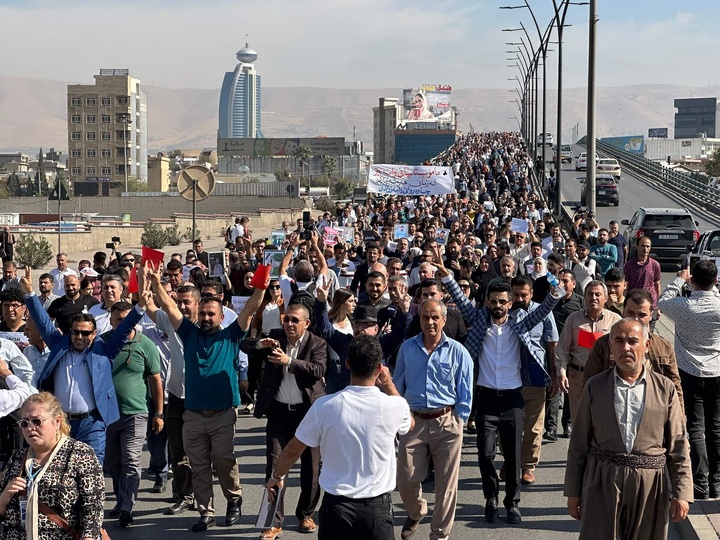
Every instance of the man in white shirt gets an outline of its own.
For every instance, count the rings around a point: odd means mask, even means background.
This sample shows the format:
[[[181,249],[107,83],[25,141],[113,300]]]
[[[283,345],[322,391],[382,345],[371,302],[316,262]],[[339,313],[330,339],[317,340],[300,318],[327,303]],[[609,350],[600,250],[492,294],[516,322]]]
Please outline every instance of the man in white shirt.
[[[347,363],[351,372],[350,385],[340,392],[318,398],[298,427],[295,436],[283,450],[266,485],[275,493],[283,488],[285,475],[307,447],[319,447],[324,460],[319,482],[325,492],[320,512],[319,540],[359,537],[370,540],[389,540],[394,538],[391,494],[395,487],[396,477],[395,438],[408,432],[414,423],[408,404],[397,392],[387,367],[382,365],[382,349],[376,337],[361,335],[353,339],[349,349]]]
[[[230,240],[232,243],[236,243],[237,237],[244,237],[244,228],[241,224],[241,218],[235,218],[235,224],[230,230]]]
[[[35,388],[24,382],[10,370],[8,363],[0,358],[0,377],[4,379],[6,388],[0,389],[0,418],[8,415],[19,408],[28,396],[38,392]]]
[[[52,292],[59,297],[65,295],[64,282],[65,277],[72,275],[73,276],[77,276],[76,271],[68,267],[67,262],[68,258],[66,253],[60,253],[56,256],[57,268],[50,271],[50,275],[52,275],[54,279],[53,290]]]
[[[94,317],[98,334],[102,334],[111,330],[110,319],[110,311],[113,305],[122,300],[124,289],[124,284],[120,276],[112,274],[107,274],[102,278],[101,289],[102,303],[93,306],[87,311]]]
[[[50,350],[45,343],[34,320],[28,316],[25,325],[24,333],[28,340],[29,344],[22,352],[31,365],[34,374],[32,378],[32,386],[37,387],[39,375],[41,374],[50,353]]]

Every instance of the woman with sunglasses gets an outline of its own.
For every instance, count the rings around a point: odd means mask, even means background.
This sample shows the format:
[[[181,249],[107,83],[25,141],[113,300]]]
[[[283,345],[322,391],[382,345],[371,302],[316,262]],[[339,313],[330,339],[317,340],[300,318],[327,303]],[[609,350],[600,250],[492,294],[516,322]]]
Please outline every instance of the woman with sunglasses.
[[[40,539],[45,540],[67,540],[73,537],[68,531],[73,528],[77,533],[76,538],[84,540],[99,540],[101,536],[105,490],[102,468],[92,448],[85,444],[69,437],[70,427],[57,399],[47,391],[27,397],[21,408],[21,419],[18,423],[29,448],[16,451],[7,464],[0,480],[0,515],[4,523],[4,540]]]

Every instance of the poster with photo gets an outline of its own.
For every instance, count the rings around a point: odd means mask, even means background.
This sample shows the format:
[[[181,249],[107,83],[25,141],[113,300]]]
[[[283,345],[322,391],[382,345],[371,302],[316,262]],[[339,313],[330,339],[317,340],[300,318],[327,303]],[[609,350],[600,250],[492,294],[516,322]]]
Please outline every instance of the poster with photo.
[[[394,238],[396,241],[400,239],[408,238],[409,234],[409,224],[405,223],[399,223],[394,225]]]
[[[264,250],[264,263],[266,266],[270,266],[271,269],[270,274],[271,278],[279,278],[279,273],[281,264],[285,254],[285,252],[280,250]]]
[[[278,230],[272,231],[271,236],[271,242],[274,247],[280,248],[286,237],[286,232],[282,229]]]
[[[354,227],[337,227],[340,237],[342,237],[344,242],[347,244],[353,245],[355,242],[355,231]]]
[[[449,229],[440,228],[436,230],[436,238],[438,245],[446,245],[446,243],[450,233]]]
[[[337,243],[339,232],[336,228],[328,227],[324,227],[323,238],[324,244],[328,246],[333,246]]]
[[[208,252],[209,268],[210,271],[209,276],[212,277],[224,277],[226,271],[225,266],[225,253],[222,251],[218,252]]]

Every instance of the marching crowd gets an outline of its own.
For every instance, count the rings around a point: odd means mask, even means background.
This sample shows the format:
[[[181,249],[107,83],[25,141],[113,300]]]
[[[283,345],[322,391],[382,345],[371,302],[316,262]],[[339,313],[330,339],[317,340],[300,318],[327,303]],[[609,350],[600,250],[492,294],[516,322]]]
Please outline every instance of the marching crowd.
[[[282,225],[281,261],[265,266],[266,239],[253,239],[248,218],[238,218],[227,231],[226,268],[213,268],[200,240],[159,266],[133,253],[100,253],[71,270],[65,254],[57,255],[57,268],[37,278],[6,257],[2,278],[0,338],[0,517],[6,538],[102,538],[105,474],[111,478],[116,505],[107,513],[123,527],[131,526],[141,475],[140,456],[146,442],[156,494],[171,487],[174,502],[165,513],[200,512],[191,530],[199,533],[218,524],[212,479],[215,474],[226,502],[225,526],[240,521],[243,497],[234,441],[238,413],[266,419],[266,486],[273,506],[261,539],[279,538],[285,523],[285,477],[295,462],[300,460],[300,494],[295,510],[300,532],[318,532],[319,538],[394,539],[391,493],[396,489],[407,513],[400,537],[412,538],[424,516],[431,515],[430,540],[449,539],[455,518],[462,443],[466,434],[476,435],[485,520],[521,523],[521,488],[534,483],[543,443],[570,437],[565,484],[569,515],[581,521],[581,538],[666,538],[669,519],[683,520],[693,499],[720,496],[718,395],[720,316],[716,265],[702,260],[661,291],[659,265],[650,257],[651,239],[641,236],[629,247],[614,221],[603,228],[592,214],[578,214],[571,230],[564,234],[532,180],[533,159],[518,133],[467,134],[433,162],[454,169],[456,193],[370,197],[364,205],[338,204],[336,210]],[[652,331],[661,314],[676,321],[675,347]],[[431,509],[423,495],[423,482],[434,477],[435,502]]]

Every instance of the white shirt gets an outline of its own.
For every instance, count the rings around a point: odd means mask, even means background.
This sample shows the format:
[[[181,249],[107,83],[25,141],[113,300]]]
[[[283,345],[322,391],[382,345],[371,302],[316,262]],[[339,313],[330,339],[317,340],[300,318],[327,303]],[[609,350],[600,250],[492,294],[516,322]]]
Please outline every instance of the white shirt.
[[[104,302],[93,305],[87,312],[95,318],[97,334],[100,335],[113,329],[112,328],[110,322],[110,310],[104,307]]]
[[[491,323],[488,329],[479,360],[479,372],[477,384],[481,386],[498,390],[508,390],[522,387],[520,353],[521,355],[521,345],[518,337],[507,323],[500,325]]]
[[[620,377],[617,367],[614,367],[614,406],[619,429],[625,445],[627,453],[631,453],[636,439],[639,427],[644,411],[644,406],[646,386],[646,375],[644,367],[642,374],[632,385]]]
[[[25,384],[32,384],[34,373],[33,367],[29,361],[20,350],[15,343],[4,338],[0,338],[0,358],[4,359],[10,366],[14,374],[18,376]]]
[[[43,305],[43,308],[47,311],[53,301],[59,298],[60,297],[56,295],[51,292],[46,299],[39,295],[38,296]]]
[[[25,356],[31,365],[33,370],[32,386],[37,388],[38,379],[44,368],[50,353],[50,349],[46,346],[44,350],[40,351],[36,346],[29,345],[22,351],[24,356]]]
[[[53,290],[52,291],[54,295],[61,296],[65,296],[64,282],[64,278],[72,275],[77,276],[76,271],[68,267],[64,271],[60,271],[57,267],[49,272],[54,278]]]
[[[410,430],[411,414],[407,401],[399,396],[389,396],[383,393],[377,387],[349,386],[340,392],[319,398],[312,406],[297,429],[295,435],[305,445],[319,448],[324,461],[318,482],[327,493],[356,499],[376,497],[394,490],[396,483],[396,468],[395,439],[397,434],[404,435]]]
[[[235,243],[237,238],[239,237],[243,237],[244,235],[244,228],[241,224],[236,224],[231,228],[230,233],[230,240],[234,243]]]
[[[293,293],[292,284],[293,280],[286,275],[281,275],[279,278],[279,283],[285,306],[286,310],[289,305],[290,299]],[[295,282],[297,286],[297,290],[303,290],[307,289],[311,282],[301,282],[297,281],[299,282]]]
[[[24,382],[15,375],[10,375],[4,379],[9,389],[4,389],[0,390],[0,417],[6,416],[20,407],[27,397],[37,392],[35,388]]]
[[[291,359],[289,364],[283,366],[283,378],[275,398],[279,402],[287,404],[299,404],[303,402],[303,398],[302,393],[297,384],[295,375],[289,371],[290,363],[297,358],[297,355],[303,342],[308,339],[307,331],[293,346],[288,342],[286,353]]]

